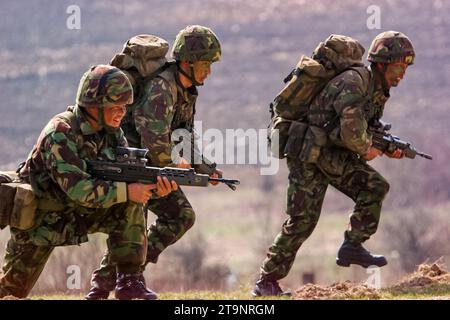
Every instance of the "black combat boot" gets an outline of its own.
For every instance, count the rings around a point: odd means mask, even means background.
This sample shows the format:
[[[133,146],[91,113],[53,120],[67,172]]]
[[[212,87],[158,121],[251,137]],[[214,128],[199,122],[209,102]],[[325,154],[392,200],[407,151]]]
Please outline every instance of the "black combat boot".
[[[154,300],[159,298],[154,292],[147,288],[146,289],[145,280],[142,273],[117,273],[117,281],[115,291],[115,297],[120,300],[130,300],[135,299],[150,300]]]
[[[385,257],[381,255],[373,255],[362,246],[361,243],[353,243],[346,239],[341,246],[338,253],[336,260],[337,265],[344,267],[348,267],[352,264],[356,264],[366,268],[373,265],[381,267],[387,264],[387,261]]]
[[[86,300],[103,300],[108,299],[110,291],[95,287],[92,287],[88,293],[85,297]]]
[[[93,286],[85,297],[86,300],[99,300],[108,299],[110,291],[114,290],[116,283],[116,277],[114,272],[113,276],[101,276],[97,275],[93,276],[91,282]]]
[[[85,297],[86,300],[101,300],[108,299],[110,292],[115,289],[116,279],[116,274],[114,274],[114,277],[102,277],[96,276],[93,281],[93,286]],[[143,284],[145,288],[146,286],[145,279],[143,275],[144,274],[140,274],[140,280]],[[153,293],[151,290],[147,289],[149,293]]]
[[[291,296],[291,292],[283,292],[278,283],[276,280],[269,280],[262,278],[260,278],[256,283],[254,288],[251,293],[254,297],[271,296]]]

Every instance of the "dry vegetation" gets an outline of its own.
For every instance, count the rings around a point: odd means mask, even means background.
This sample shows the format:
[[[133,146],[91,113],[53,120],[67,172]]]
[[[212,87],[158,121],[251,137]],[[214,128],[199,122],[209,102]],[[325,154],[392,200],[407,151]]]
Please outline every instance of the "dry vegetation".
[[[359,283],[348,281],[334,283],[328,286],[324,285],[307,284],[300,287],[293,293],[292,297],[262,298],[257,299],[308,300],[354,300],[413,299],[446,300],[450,299],[450,275],[442,261],[438,261],[428,264],[422,264],[418,266],[414,273],[407,275],[397,283],[391,287],[380,289],[376,289],[364,283]],[[159,294],[161,300],[247,300],[252,298],[249,293],[250,288],[246,286],[241,286],[233,291],[225,292],[194,290],[188,290],[181,292],[163,292]],[[67,293],[65,294],[41,295],[34,295],[28,298],[34,300],[39,299],[50,300],[83,299],[83,295],[71,295]],[[16,300],[17,298],[8,295],[4,300]],[[109,297],[113,300],[113,294]]]

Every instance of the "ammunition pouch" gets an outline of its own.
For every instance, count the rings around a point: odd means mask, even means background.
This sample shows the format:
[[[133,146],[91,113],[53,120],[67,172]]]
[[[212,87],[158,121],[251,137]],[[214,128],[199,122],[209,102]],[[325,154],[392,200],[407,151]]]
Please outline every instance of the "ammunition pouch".
[[[283,159],[285,156],[284,150],[287,142],[289,129],[292,121],[283,118],[279,116],[275,116],[272,120],[270,126],[269,134],[268,138],[270,151],[271,155],[276,158]]]
[[[299,159],[303,162],[307,163],[316,164],[318,160],[321,153],[321,149],[327,144],[328,140],[326,131],[322,128],[310,125],[306,131],[302,148],[299,155]]]
[[[38,200],[34,194],[30,184],[20,181],[16,174],[6,173],[4,172],[0,174],[0,228],[2,229],[7,226],[21,230],[28,230],[32,228],[36,225],[36,213],[38,205]]]
[[[308,132],[309,124],[301,122],[296,121],[292,121],[292,122],[289,128],[287,141],[284,149],[284,153],[288,157],[293,159],[297,159],[303,147],[306,132]]]

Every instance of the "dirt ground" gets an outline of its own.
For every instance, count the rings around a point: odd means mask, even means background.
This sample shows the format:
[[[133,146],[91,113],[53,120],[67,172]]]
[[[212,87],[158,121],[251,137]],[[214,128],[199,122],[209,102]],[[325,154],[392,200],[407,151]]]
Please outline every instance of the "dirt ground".
[[[324,300],[329,299],[333,300],[338,299],[379,299],[390,298],[397,296],[407,295],[426,294],[430,295],[429,299],[450,299],[450,274],[446,269],[445,265],[438,261],[431,264],[423,264],[419,265],[416,271],[400,280],[398,283],[388,288],[378,290],[361,283],[353,283],[349,281],[335,283],[328,286],[309,284],[302,286],[296,290],[293,296],[294,299],[300,299],[315,300],[319,299]],[[437,296],[431,295],[436,290]]]

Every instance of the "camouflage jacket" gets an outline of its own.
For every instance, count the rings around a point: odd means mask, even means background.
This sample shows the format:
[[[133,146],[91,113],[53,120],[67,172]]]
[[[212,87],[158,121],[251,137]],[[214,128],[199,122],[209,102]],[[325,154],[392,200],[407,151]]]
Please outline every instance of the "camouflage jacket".
[[[314,100],[311,105],[311,110],[308,115],[308,123],[322,127],[328,122],[332,129],[329,135],[332,145],[347,149],[354,153],[361,155],[365,155],[368,151],[372,143],[370,134],[367,129],[370,122],[376,119],[381,119],[385,104],[388,99],[381,87],[377,82],[374,74],[369,67],[361,67],[356,71],[352,69],[341,73],[330,81]]]
[[[172,165],[173,161],[171,155],[174,144],[172,140],[172,134],[175,129],[185,129],[192,133],[194,124],[195,106],[198,94],[196,87],[184,88],[179,81],[178,74],[178,70],[176,65],[172,65],[163,72],[143,85],[144,92],[140,94],[142,101],[138,101],[127,115],[122,123],[122,127],[131,146],[149,149],[148,157],[151,165],[161,167]],[[202,163],[210,163],[205,158]]]
[[[33,190],[38,197],[45,198],[66,204],[73,204],[89,208],[107,208],[113,205],[127,201],[127,187],[125,182],[110,182],[94,178],[86,172],[87,168],[85,160],[103,159],[108,160],[115,160],[114,150],[116,146],[127,146],[122,129],[113,134],[107,134],[103,131],[95,131],[84,116],[79,106],[69,108],[64,112],[53,117],[42,131],[35,146],[29,155],[25,165],[21,170],[21,176],[26,180],[31,183]]]

